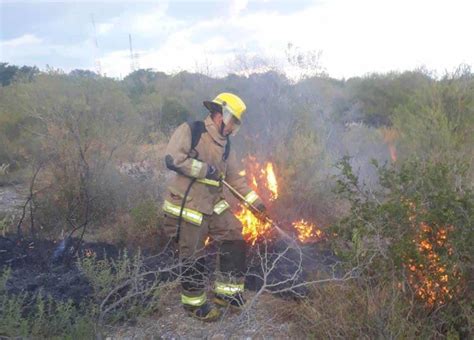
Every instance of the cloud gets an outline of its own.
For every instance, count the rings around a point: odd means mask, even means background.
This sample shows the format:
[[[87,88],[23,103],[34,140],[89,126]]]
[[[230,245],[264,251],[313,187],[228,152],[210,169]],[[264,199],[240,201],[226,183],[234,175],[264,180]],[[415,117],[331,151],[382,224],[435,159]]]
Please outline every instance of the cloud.
[[[37,45],[41,43],[42,41],[43,40],[37,37],[33,34],[25,34],[21,36],[20,37],[2,41],[0,43],[2,47],[7,48],[21,48],[26,46]]]
[[[375,72],[412,69],[424,65],[431,69],[452,69],[461,62],[474,63],[474,44],[470,44],[474,23],[469,16],[474,6],[468,0],[452,0],[449,5],[444,2],[422,0],[416,1],[400,0],[396,2],[375,0],[350,1],[346,0],[318,1],[299,11],[251,10],[247,0],[235,0],[225,7],[224,15],[211,15],[202,20],[173,17],[168,12],[168,2],[161,2],[146,10],[126,11],[97,25],[101,49],[99,54],[102,70],[110,76],[125,76],[130,70],[130,54],[128,48],[128,33],[132,34],[134,45],[140,67],[169,72],[184,70],[196,71],[203,65],[209,65],[214,75],[224,75],[238,68],[236,56],[248,55],[255,60],[264,61],[292,70],[286,62],[285,51],[289,42],[309,53],[322,50],[321,63],[330,76],[341,78]],[[56,49],[61,54],[77,54],[85,65],[93,64],[93,48],[90,42],[94,39],[89,32],[79,50],[73,46],[51,46],[32,34],[26,34],[18,38],[2,42],[2,48],[8,46],[31,46],[27,49],[32,58],[42,53],[38,49]],[[16,53],[25,56],[21,49],[10,49],[12,59]]]
[[[248,4],[248,0],[232,0],[229,5],[229,12],[230,16],[234,17],[239,15],[243,10],[245,10]]]
[[[105,35],[111,32],[115,25],[115,24],[111,22],[106,22],[108,23],[99,23],[97,26],[97,33],[100,35]]]
[[[131,32],[145,36],[153,36],[167,34],[183,27],[185,23],[182,21],[167,15],[168,5],[168,1],[162,1],[155,7],[149,10],[145,13],[134,14],[129,18],[125,18],[124,22],[128,27]]]
[[[22,61],[25,60],[29,60],[35,55],[45,55],[43,44],[44,44],[44,40],[38,37],[33,34],[28,33],[12,39],[0,41],[0,58],[3,62],[16,63],[26,63]],[[25,64],[32,64],[31,61]]]
[[[77,68],[85,68],[92,69],[94,64],[94,58],[92,54],[93,48],[93,44],[92,40],[88,39],[78,43],[72,44],[62,44],[54,43],[42,38],[40,38],[32,34],[25,34],[25,35],[12,39],[0,42],[1,60],[12,64],[23,65],[35,65],[41,67],[48,65],[68,71]]]

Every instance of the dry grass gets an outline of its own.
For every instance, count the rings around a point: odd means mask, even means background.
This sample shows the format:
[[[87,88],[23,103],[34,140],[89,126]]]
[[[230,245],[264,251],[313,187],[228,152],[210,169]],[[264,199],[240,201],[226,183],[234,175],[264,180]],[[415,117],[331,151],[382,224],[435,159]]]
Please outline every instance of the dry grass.
[[[161,299],[161,305],[160,312],[150,317],[139,319],[137,324],[126,326],[122,325],[111,329],[109,335],[116,339],[146,338],[150,339],[154,338],[169,339],[183,338],[192,339],[196,338],[219,339],[263,339],[272,338],[281,339],[296,338],[291,332],[291,324],[289,317],[296,306],[296,302],[284,301],[269,294],[265,294],[261,296],[255,308],[255,312],[250,317],[245,313],[235,313],[222,309],[223,314],[219,321],[212,323],[204,323],[188,316],[179,303],[180,295],[179,287],[175,284]],[[251,300],[255,293],[247,292],[247,298]]]

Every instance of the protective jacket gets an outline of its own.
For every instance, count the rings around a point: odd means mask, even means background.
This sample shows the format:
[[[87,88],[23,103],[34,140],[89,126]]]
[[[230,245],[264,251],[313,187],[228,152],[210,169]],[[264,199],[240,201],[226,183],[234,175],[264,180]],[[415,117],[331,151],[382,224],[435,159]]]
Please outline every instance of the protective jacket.
[[[181,219],[197,225],[201,225],[203,214],[211,215],[215,213],[220,214],[230,207],[224,199],[222,185],[217,181],[205,178],[209,166],[215,166],[224,179],[241,193],[249,203],[257,204],[262,203],[256,193],[247,186],[245,177],[239,175],[240,163],[237,159],[234,151],[231,149],[226,160],[224,156],[228,140],[220,134],[217,127],[209,115],[204,121],[205,130],[201,135],[197,144],[192,150],[192,130],[190,124],[184,123],[178,127],[172,135],[166,149],[165,156],[166,166],[175,172],[168,184],[168,191],[166,195],[163,210],[170,215],[179,216],[185,194],[188,190]]]

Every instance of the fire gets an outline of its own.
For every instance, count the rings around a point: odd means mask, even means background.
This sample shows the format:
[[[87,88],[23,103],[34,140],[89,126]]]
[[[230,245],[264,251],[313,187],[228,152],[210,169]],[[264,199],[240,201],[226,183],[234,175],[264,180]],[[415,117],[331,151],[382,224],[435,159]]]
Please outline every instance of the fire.
[[[392,162],[396,162],[397,160],[397,152],[396,148],[395,143],[399,136],[399,134],[397,130],[390,128],[382,128],[382,133],[384,141],[387,145],[388,146]]]
[[[441,260],[439,254],[447,250],[448,255],[452,254],[453,250],[448,241],[448,237],[449,231],[453,230],[453,226],[441,227],[436,229],[424,222],[416,223],[416,206],[412,202],[408,202],[408,206],[410,210],[409,220],[416,231],[416,238],[412,241],[416,244],[419,257],[407,259],[405,266],[408,270],[408,282],[414,290],[417,297],[429,306],[439,305],[443,304],[453,297],[453,292],[450,288],[452,281],[460,278],[454,269],[451,274],[447,274],[448,268]]]
[[[260,220],[251,212],[242,206],[241,209],[235,215],[241,222],[243,227],[242,234],[245,240],[253,245],[259,240],[266,236],[271,230],[271,226],[269,223],[265,223]]]
[[[298,239],[302,242],[316,241],[322,238],[322,232],[321,230],[317,228],[315,224],[312,224],[302,219],[299,221],[293,222],[292,224],[295,229],[298,233]]]
[[[269,201],[275,201],[278,197],[278,184],[274,170],[273,163],[267,161],[264,167],[263,167],[257,162],[255,157],[249,156],[246,162],[246,170],[241,171],[239,174],[248,175],[247,179],[248,178],[251,188],[257,192],[261,195],[268,198]]]
[[[268,188],[271,192],[272,193],[271,200],[274,200],[278,198],[278,185],[277,183],[275,174],[273,170],[273,164],[271,163],[267,163],[266,168],[266,176],[267,180]]]
[[[255,157],[249,156],[246,161],[246,170],[239,174],[246,175],[250,186],[264,201],[267,204],[274,201],[279,197],[278,192],[278,182],[275,173],[273,163],[267,161],[263,167],[257,162]],[[272,228],[271,223],[263,222],[252,213],[241,205],[239,209],[235,214],[242,224],[243,228],[242,235],[247,242],[253,245],[260,240],[266,237],[270,234]],[[298,240],[302,242],[313,242],[322,239],[322,231],[313,224],[304,220],[300,220],[292,223],[293,227],[297,233]]]
[[[395,162],[397,161],[397,153],[395,145],[390,144],[388,147],[389,147],[389,149],[392,161]]]

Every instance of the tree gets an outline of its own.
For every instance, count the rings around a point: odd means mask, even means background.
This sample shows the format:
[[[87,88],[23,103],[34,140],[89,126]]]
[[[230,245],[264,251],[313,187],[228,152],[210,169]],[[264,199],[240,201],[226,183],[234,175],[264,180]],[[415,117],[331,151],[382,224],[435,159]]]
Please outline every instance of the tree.
[[[182,105],[179,100],[175,99],[168,99],[168,98],[164,100],[162,108],[161,122],[160,124],[163,131],[170,131],[189,119],[191,117],[190,113],[187,108]]]
[[[26,82],[32,81],[35,76],[39,74],[39,69],[35,66],[32,67],[28,66],[23,66],[20,68],[14,65],[8,65],[8,63],[0,63],[0,85],[5,86],[11,85],[10,84],[15,81],[28,81]]]
[[[161,72],[155,72],[151,69],[141,69],[131,73],[124,78],[123,82],[128,90],[130,96],[132,100],[137,101],[141,95],[149,94],[155,92],[154,84],[157,79],[166,75]]]
[[[8,63],[0,63],[0,82],[2,86],[7,86],[12,82],[14,77],[18,70],[18,67],[13,65],[8,65]]]
[[[100,75],[92,71],[88,70],[75,69],[70,72],[69,71],[69,76],[73,77],[84,78],[89,78],[96,79],[100,77]]]

